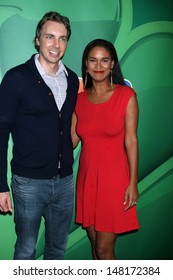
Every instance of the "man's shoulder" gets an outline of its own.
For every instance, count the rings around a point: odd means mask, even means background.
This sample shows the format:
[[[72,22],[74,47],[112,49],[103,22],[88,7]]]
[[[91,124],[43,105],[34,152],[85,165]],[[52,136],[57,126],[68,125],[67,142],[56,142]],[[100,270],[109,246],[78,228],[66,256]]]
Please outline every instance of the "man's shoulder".
[[[71,69],[65,65],[64,66],[66,69],[68,73],[68,75],[75,77],[78,79],[78,77],[76,73]]]
[[[64,65],[68,73],[67,78],[68,82],[71,86],[71,89],[72,87],[74,91],[77,92],[79,88],[79,79],[76,73],[72,70]]]
[[[25,66],[26,68],[25,63],[21,63],[23,64],[20,64],[11,68],[7,71],[8,74],[22,71],[24,67],[25,69]]]
[[[7,73],[22,72],[29,67],[27,66],[33,63],[33,57],[31,57],[31,58],[24,62],[11,68],[7,71]]]
[[[23,63],[13,67],[6,72],[5,76],[8,77],[15,77],[15,79],[20,77],[22,77],[22,78],[26,76],[26,77],[30,76],[30,79],[33,75],[34,72],[34,75],[37,75],[38,73],[33,56],[32,57]]]

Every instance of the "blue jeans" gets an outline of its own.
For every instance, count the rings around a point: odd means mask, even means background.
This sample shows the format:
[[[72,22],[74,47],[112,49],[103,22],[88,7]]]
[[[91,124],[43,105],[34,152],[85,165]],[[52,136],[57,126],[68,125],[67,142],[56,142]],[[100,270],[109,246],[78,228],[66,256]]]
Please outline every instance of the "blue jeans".
[[[12,179],[12,189],[14,204],[14,217],[17,239],[15,246],[14,259],[17,260],[22,260],[35,259],[36,246],[42,215],[45,219],[45,238],[44,259],[48,260],[52,259],[56,260],[60,260],[64,259],[64,255],[66,248],[69,230],[73,212],[73,199],[74,191],[73,176],[71,175],[60,179],[58,175],[55,179],[40,179],[32,179],[18,176],[13,174]]]

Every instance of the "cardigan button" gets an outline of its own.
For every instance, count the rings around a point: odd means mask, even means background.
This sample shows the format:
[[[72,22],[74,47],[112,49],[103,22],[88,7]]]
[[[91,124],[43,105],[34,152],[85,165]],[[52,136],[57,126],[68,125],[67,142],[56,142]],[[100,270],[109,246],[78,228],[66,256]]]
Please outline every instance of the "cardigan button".
[[[49,92],[48,95],[51,96],[52,94],[52,92]]]

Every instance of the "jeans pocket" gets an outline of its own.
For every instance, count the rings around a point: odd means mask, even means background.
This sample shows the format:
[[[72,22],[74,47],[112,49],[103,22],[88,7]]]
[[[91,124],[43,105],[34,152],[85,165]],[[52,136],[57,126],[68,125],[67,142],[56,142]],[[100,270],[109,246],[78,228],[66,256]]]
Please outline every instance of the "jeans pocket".
[[[28,185],[32,183],[32,179],[25,177],[19,176],[15,174],[12,174],[12,185],[19,185],[17,186],[22,185]]]

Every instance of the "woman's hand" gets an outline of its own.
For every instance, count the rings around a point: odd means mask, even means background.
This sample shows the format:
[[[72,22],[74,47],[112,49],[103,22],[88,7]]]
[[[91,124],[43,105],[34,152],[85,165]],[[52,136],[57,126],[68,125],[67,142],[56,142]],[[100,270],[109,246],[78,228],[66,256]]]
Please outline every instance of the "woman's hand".
[[[138,192],[137,184],[129,184],[129,185],[126,190],[124,199],[125,211],[126,211],[130,208],[136,205],[138,200],[139,195]]]

